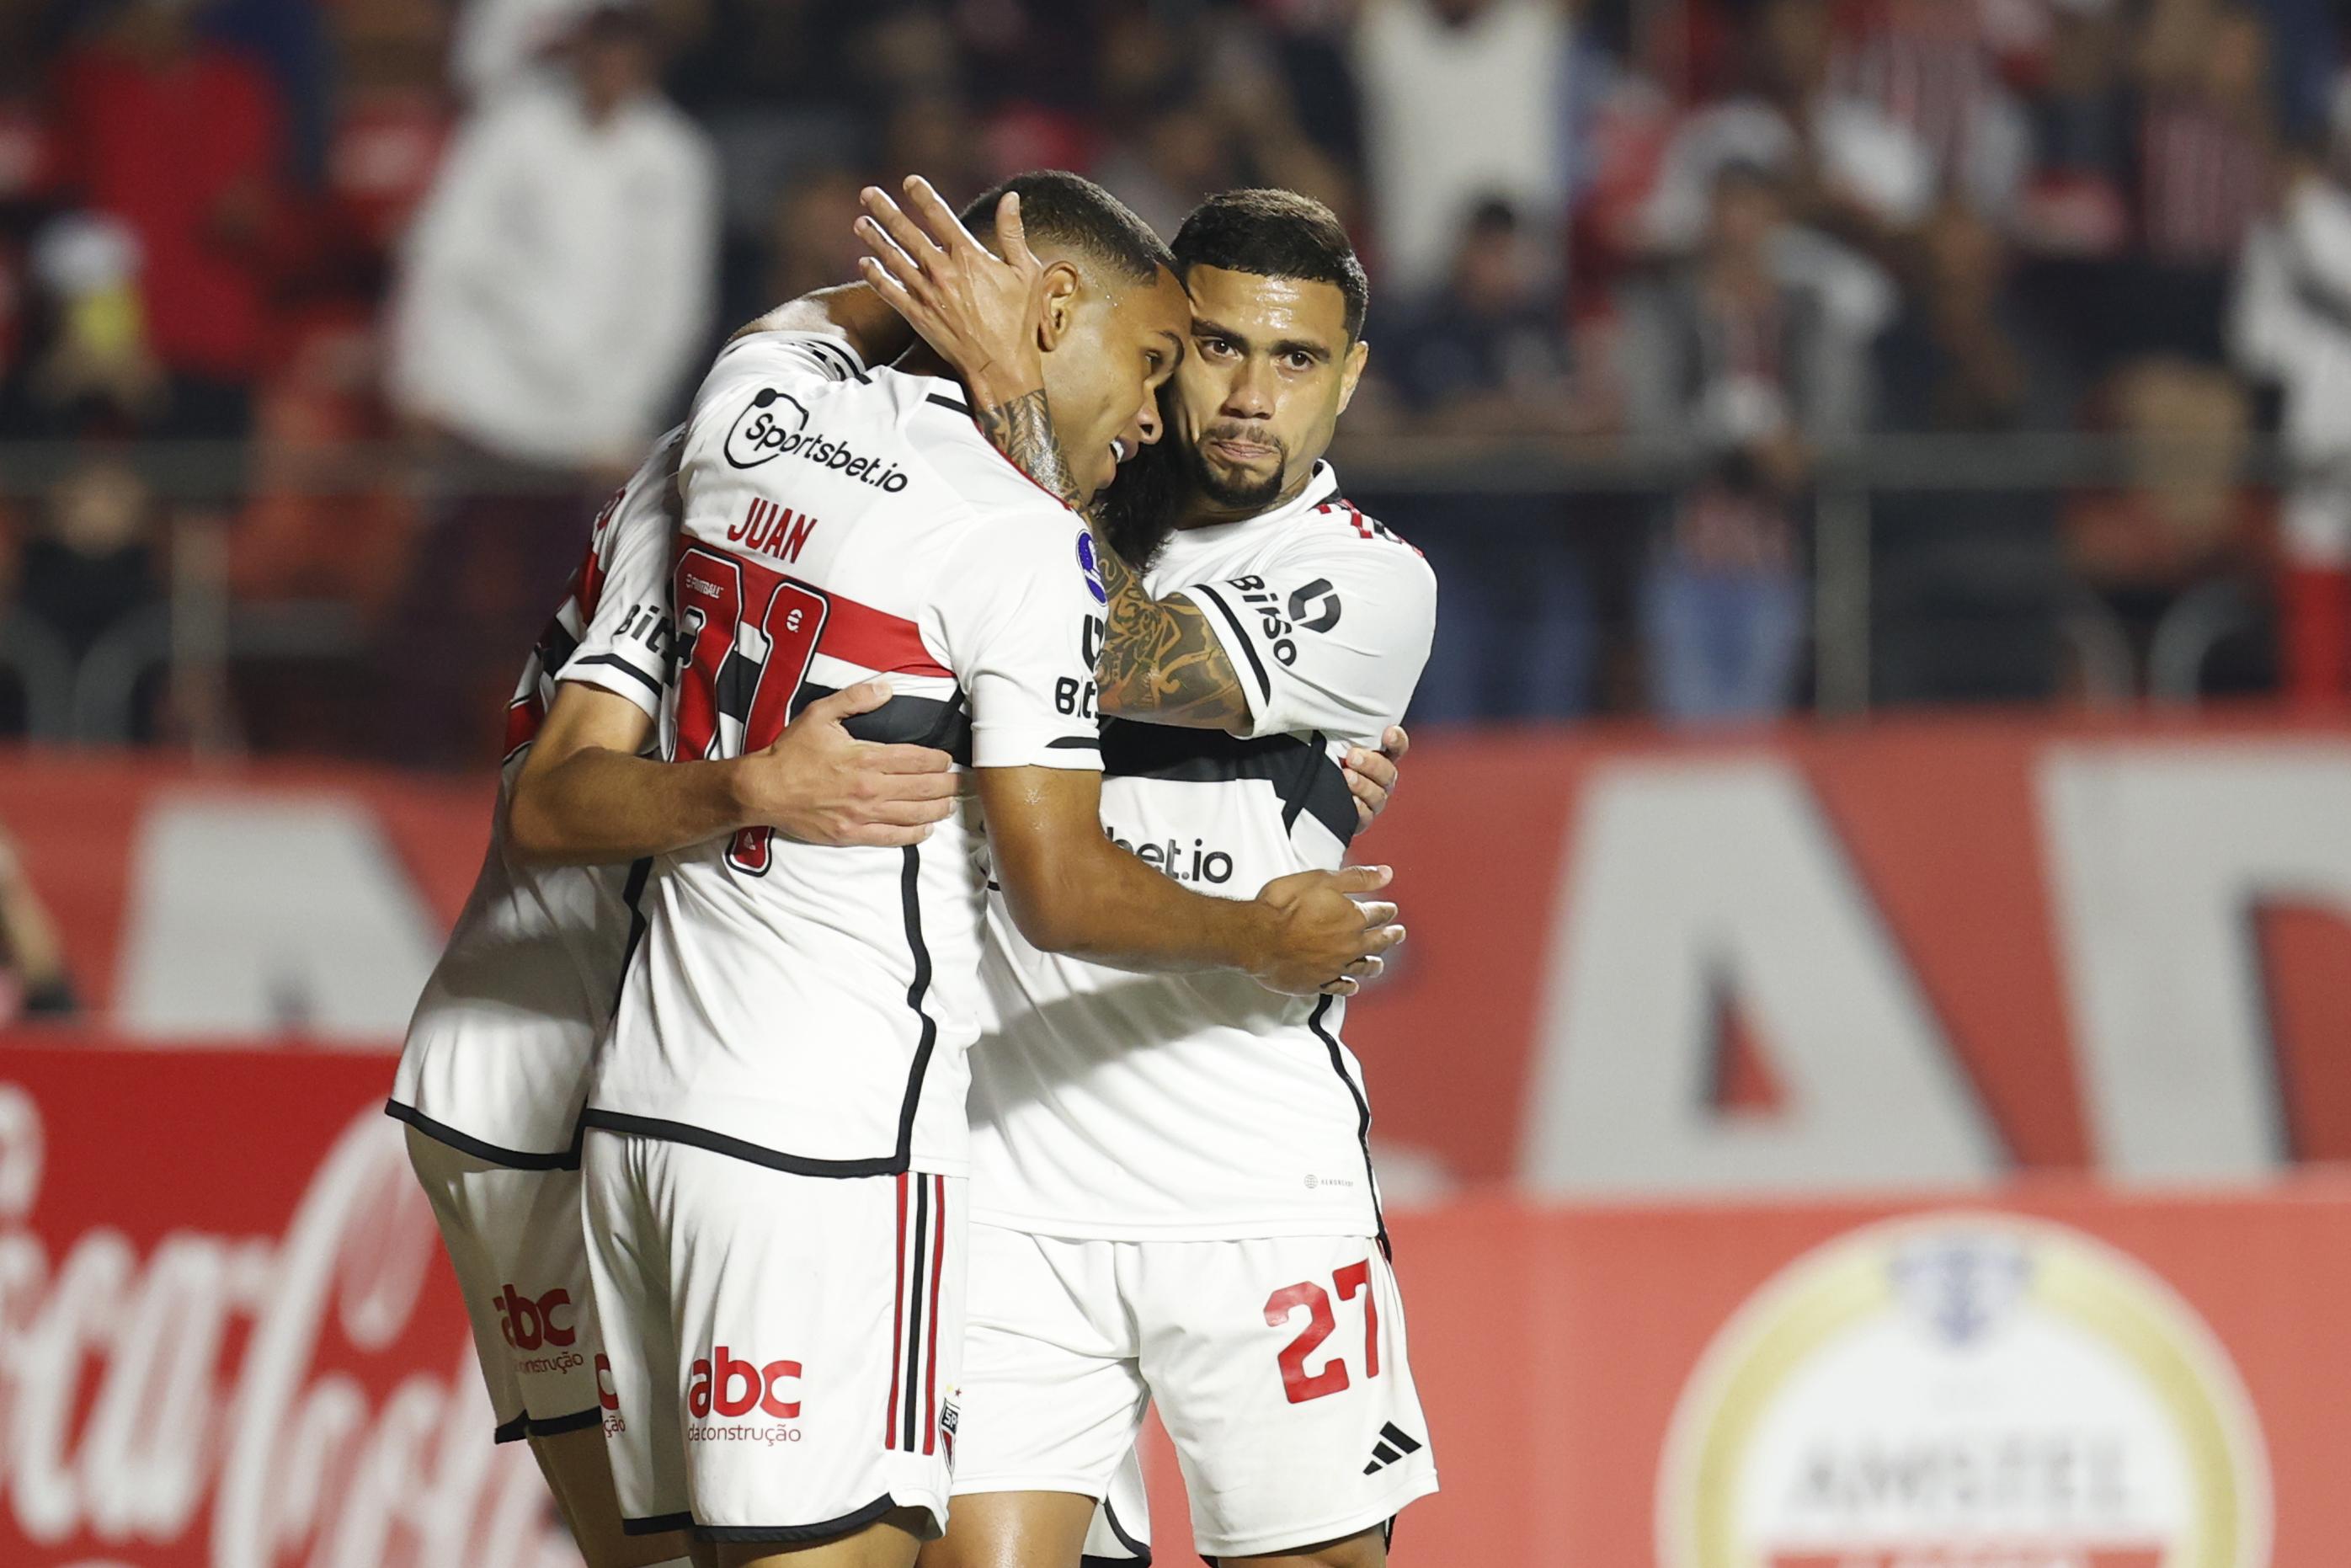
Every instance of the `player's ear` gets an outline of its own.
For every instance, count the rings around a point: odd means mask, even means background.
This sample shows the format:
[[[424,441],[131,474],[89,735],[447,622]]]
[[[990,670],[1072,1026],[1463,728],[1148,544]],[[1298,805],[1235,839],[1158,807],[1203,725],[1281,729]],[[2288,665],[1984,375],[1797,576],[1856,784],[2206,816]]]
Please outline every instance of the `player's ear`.
[[[1045,264],[1041,284],[1038,329],[1040,349],[1050,353],[1072,327],[1081,280],[1078,268],[1069,261],[1058,259]]]
[[[1353,396],[1368,361],[1368,342],[1359,338],[1347,352],[1343,362],[1341,392],[1338,404],[1338,412],[1343,413]]]

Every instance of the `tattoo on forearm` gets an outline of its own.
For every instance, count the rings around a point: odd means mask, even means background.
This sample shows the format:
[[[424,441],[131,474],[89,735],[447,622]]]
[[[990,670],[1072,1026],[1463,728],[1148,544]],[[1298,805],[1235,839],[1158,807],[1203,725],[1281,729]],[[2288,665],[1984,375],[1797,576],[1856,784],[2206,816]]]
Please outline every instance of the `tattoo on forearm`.
[[[1040,388],[1010,401],[979,410],[975,415],[979,428],[987,440],[1035,481],[1073,510],[1081,510],[1079,494],[1064,453],[1050,423],[1045,391]]]
[[[1108,596],[1107,628],[1096,670],[1100,706],[1105,714],[1186,727],[1228,728],[1248,719],[1248,703],[1236,672],[1197,607],[1180,600],[1155,601],[1132,569],[1099,538],[1098,555]]]

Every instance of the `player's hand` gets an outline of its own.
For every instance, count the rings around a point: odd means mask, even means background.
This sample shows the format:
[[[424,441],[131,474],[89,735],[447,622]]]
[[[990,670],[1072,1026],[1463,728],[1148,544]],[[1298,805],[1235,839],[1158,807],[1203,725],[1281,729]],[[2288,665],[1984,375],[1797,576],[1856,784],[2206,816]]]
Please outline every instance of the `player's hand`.
[[[1269,989],[1290,995],[1352,995],[1384,968],[1383,954],[1405,939],[1405,928],[1396,923],[1397,908],[1393,903],[1361,901],[1358,895],[1379,892],[1392,881],[1392,869],[1383,866],[1296,873],[1269,883],[1257,898],[1275,915],[1277,935],[1272,951],[1251,972]]]
[[[1382,750],[1375,752],[1361,747],[1349,747],[1342,770],[1357,806],[1360,828],[1368,828],[1392,800],[1400,773],[1397,766],[1408,753],[1409,737],[1402,727],[1390,727],[1383,737]]]
[[[775,745],[740,759],[737,786],[746,826],[770,826],[800,841],[829,846],[904,846],[921,842],[955,808],[959,783],[946,752],[917,746],[880,744],[857,739],[843,728],[846,719],[882,707],[893,695],[888,682],[874,679],[813,702],[789,724]]]
[[[872,255],[859,259],[862,277],[971,385],[975,396],[999,394],[1004,401],[1043,386],[1038,330],[1047,270],[1026,245],[1017,193],[1003,196],[997,215],[998,256],[979,243],[928,183],[916,175],[904,183],[910,214],[878,187],[866,187],[860,195],[866,213],[853,227]]]

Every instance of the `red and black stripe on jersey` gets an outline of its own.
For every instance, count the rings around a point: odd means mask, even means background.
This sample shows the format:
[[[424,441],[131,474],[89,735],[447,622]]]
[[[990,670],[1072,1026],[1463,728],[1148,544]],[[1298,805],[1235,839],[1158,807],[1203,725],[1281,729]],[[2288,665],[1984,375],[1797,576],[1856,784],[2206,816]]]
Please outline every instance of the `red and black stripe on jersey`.
[[[1416,555],[1422,553],[1407,540],[1383,523],[1364,514],[1353,503],[1342,497],[1336,497],[1315,507],[1317,514],[1335,516],[1347,522],[1361,538],[1367,540],[1377,538],[1412,549]]]

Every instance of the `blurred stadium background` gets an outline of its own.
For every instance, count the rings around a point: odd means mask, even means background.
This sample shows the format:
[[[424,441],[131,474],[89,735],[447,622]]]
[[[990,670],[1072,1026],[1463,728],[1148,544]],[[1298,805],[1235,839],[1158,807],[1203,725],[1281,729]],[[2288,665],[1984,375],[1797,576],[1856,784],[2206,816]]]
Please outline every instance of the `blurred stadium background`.
[[[1332,454],[1353,497],[1427,552],[1444,596],[1403,794],[1368,848],[1395,864],[1415,941],[1355,1025],[1445,1492],[1406,1516],[1395,1557],[1409,1568],[2342,1568],[2351,1533],[2351,9],[2332,0],[665,0],[619,11],[569,0],[0,0],[0,1562],[113,1568],[556,1564],[569,1559],[527,1458],[492,1451],[461,1319],[381,1101],[407,1009],[478,863],[506,695],[601,491],[631,465],[726,327],[851,270],[858,185],[918,171],[954,194],[1024,166],[1090,171],[1167,233],[1200,195],[1245,183],[1293,185],[1343,213],[1374,271],[1371,374]],[[1161,1562],[1194,1562],[1161,1454]]]

